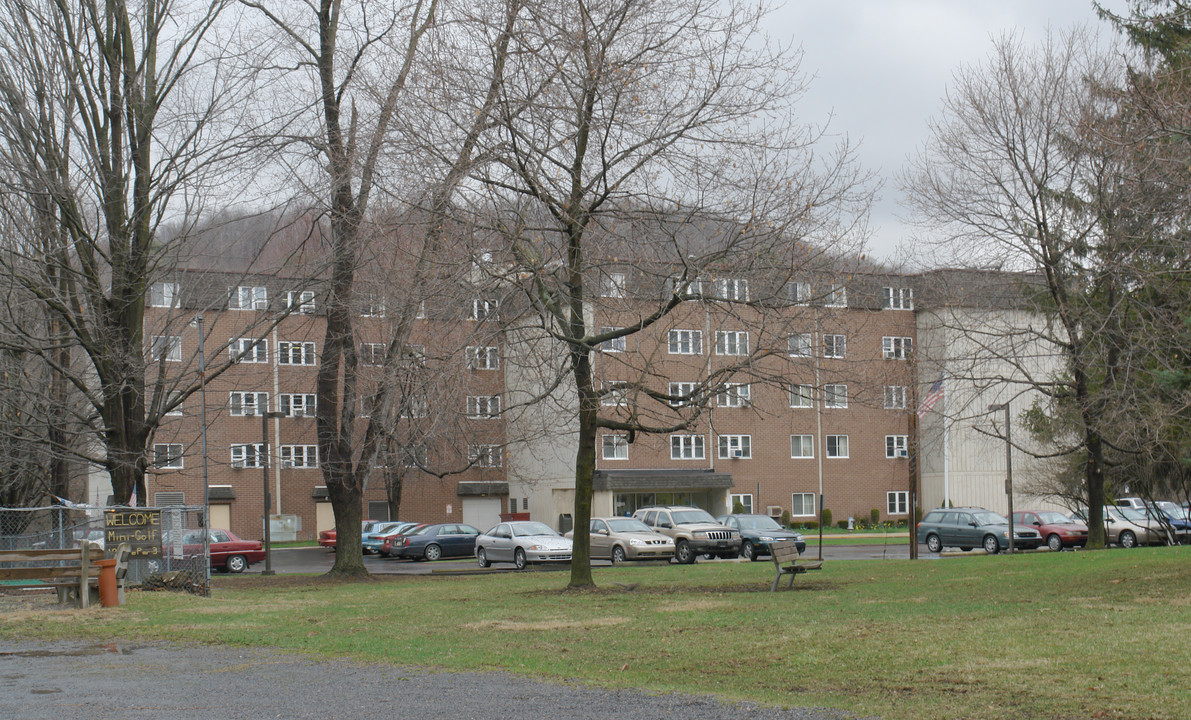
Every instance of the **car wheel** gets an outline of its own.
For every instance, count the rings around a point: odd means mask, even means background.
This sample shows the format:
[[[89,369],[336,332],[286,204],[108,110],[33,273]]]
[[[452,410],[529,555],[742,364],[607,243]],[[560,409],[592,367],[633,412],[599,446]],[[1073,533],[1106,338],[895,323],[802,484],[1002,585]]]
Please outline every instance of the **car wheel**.
[[[941,539],[936,534],[931,534],[926,537],[926,545],[929,552],[936,553],[941,552],[943,545],[942,547]]]
[[[491,565],[487,557],[486,552],[483,548],[478,548],[476,554],[477,560],[479,568],[487,568]]]
[[[745,541],[741,548],[740,556],[751,561],[756,561],[758,558],[755,547],[751,541]]]
[[[983,541],[983,547],[987,554],[996,554],[1000,552],[999,541],[994,535],[986,535]]]
[[[679,564],[693,564],[697,558],[695,553],[686,540],[679,540],[676,545],[675,554],[675,558]]]
[[[246,569],[247,565],[245,557],[241,555],[233,555],[229,557],[228,556],[225,567],[226,571],[230,573],[241,573]]]
[[[442,549],[436,544],[430,544],[425,548],[424,555],[424,559],[428,561],[438,561],[442,556]]]
[[[612,548],[611,561],[614,565],[623,563],[626,559],[624,548],[621,546],[617,545]]]
[[[1062,550],[1062,539],[1056,534],[1050,534],[1047,539],[1047,544],[1050,550],[1058,552]]]
[[[1138,545],[1136,535],[1132,531],[1126,530],[1121,533],[1119,537],[1119,544],[1124,548],[1133,548]]]
[[[525,569],[527,562],[525,551],[521,548],[517,548],[514,555],[514,564],[517,570],[521,570]]]

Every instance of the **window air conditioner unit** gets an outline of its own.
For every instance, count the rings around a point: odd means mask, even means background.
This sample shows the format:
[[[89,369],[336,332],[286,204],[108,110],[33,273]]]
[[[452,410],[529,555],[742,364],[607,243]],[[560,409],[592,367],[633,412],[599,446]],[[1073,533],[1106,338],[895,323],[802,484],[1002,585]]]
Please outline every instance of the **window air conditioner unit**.
[[[783,510],[782,506],[771,506],[766,507],[767,513],[770,517],[775,518],[781,517]]]
[[[242,459],[237,459],[231,461],[231,467],[235,469],[241,469],[245,468],[245,461]]]
[[[743,456],[743,452],[739,450],[735,450],[737,451],[733,451],[732,457],[735,458],[742,458]]]
[[[293,468],[295,463],[291,460],[283,460],[282,463],[282,467],[285,468]]]
[[[907,451],[903,449],[898,451],[898,457],[902,458],[906,458],[908,455]]]

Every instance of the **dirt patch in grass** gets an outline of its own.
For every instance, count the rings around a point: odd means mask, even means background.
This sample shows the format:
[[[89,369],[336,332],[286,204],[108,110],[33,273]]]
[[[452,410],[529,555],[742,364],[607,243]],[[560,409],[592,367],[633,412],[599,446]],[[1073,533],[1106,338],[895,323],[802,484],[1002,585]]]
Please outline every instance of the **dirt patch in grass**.
[[[619,617],[600,617],[581,621],[569,620],[553,620],[549,619],[532,622],[521,622],[505,620],[492,620],[465,624],[464,628],[480,630],[520,631],[531,630],[554,631],[560,630],[581,629],[615,626],[629,622],[629,618]]]

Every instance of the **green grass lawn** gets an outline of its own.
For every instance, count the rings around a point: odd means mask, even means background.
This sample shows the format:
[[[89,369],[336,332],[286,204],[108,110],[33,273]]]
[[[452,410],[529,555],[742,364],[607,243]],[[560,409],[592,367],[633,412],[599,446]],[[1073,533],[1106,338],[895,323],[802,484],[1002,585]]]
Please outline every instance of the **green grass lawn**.
[[[312,577],[216,576],[211,598],[134,591],[123,609],[48,611],[0,617],[0,638],[156,639],[261,646],[360,660],[455,670],[499,669],[534,677],[658,691],[711,692],[727,700],[749,700],[767,704],[828,706],[886,718],[1186,718],[1191,706],[1191,547],[962,557],[936,561],[827,561],[823,570],[799,577],[793,591],[768,592],[773,570],[772,562],[601,568],[596,571],[597,592],[565,591],[566,572],[533,572],[451,577],[402,577],[343,585]]]

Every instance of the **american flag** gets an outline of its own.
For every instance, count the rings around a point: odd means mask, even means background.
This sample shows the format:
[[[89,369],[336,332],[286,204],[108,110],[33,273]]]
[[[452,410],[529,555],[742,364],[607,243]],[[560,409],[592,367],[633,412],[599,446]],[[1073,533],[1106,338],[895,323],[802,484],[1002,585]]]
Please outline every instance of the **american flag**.
[[[924,417],[944,395],[944,380],[941,374],[939,379],[933,384],[917,410],[917,414],[920,419]]]

